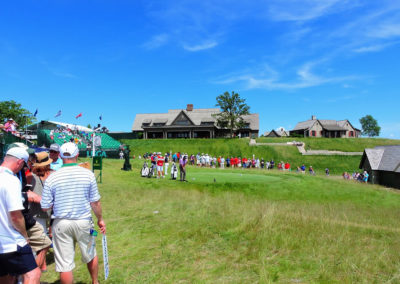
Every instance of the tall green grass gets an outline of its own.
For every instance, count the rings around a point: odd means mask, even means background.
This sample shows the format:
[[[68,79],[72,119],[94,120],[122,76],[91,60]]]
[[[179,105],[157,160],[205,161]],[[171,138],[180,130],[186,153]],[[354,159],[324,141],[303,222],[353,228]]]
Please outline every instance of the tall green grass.
[[[393,139],[373,138],[320,138],[295,138],[289,137],[275,138],[261,137],[255,140],[261,143],[284,143],[292,141],[300,141],[306,143],[306,149],[317,150],[334,150],[348,152],[363,152],[365,148],[374,148],[375,146],[394,145],[400,145],[400,140]]]
[[[104,217],[107,223],[110,264],[110,278],[106,283],[337,283],[398,283],[400,275],[400,241],[398,237],[400,221],[400,196],[397,192],[378,187],[338,179],[272,171],[250,170],[229,170],[188,168],[188,183],[161,179],[151,179],[138,177],[142,161],[133,161],[133,172],[121,172],[122,161],[105,159],[103,183],[99,185],[102,200]],[[85,265],[80,264],[79,252],[76,256],[75,282],[80,283],[89,283],[90,279]],[[56,283],[58,276],[54,271],[54,264],[49,264],[47,273],[43,274],[42,281]],[[100,261],[100,276],[103,277],[102,266]],[[101,259],[101,251],[97,249]]]

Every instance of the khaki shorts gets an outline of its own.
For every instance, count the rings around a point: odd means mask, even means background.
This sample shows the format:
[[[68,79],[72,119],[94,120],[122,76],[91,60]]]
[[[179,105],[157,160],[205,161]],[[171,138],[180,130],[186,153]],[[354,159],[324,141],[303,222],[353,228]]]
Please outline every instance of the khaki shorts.
[[[89,263],[96,255],[96,250],[90,255],[87,254],[87,248],[90,238],[90,229],[94,227],[92,220],[77,220],[59,219],[55,219],[52,226],[53,238],[53,245],[55,256],[56,272],[67,272],[72,271],[75,267],[74,259],[75,253],[75,242],[79,245],[82,257],[81,259],[83,263]]]
[[[51,241],[44,231],[43,228],[40,223],[36,222],[34,226],[28,230],[27,229],[27,234],[30,240],[29,244],[35,253],[41,250],[50,246],[51,245]]]

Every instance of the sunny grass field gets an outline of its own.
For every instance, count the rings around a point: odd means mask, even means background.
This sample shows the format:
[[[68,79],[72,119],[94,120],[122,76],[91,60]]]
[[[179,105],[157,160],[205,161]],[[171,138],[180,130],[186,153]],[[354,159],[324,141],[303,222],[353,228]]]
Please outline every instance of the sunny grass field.
[[[395,191],[376,186],[360,184],[342,180],[336,177],[330,178],[272,171],[250,170],[188,169],[188,184],[166,179],[150,179],[138,177],[142,161],[133,162],[134,171],[130,172],[121,172],[122,160],[104,160],[104,183],[99,185],[107,228],[111,274],[106,283],[338,283],[400,283],[400,277],[400,217],[400,195]],[[75,283],[89,283],[90,279],[85,267],[76,255]],[[41,280],[53,283],[59,278],[54,271],[54,264],[50,264]],[[100,267],[100,276],[103,280],[102,261]],[[96,243],[101,246],[100,237]],[[98,246],[98,252],[102,260],[101,252]]]

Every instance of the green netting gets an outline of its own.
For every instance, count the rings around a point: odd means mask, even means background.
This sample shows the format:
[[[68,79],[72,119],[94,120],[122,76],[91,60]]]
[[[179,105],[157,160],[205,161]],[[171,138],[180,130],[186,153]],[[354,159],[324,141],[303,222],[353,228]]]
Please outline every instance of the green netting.
[[[5,151],[8,149],[8,145],[13,143],[18,142],[26,144],[28,146],[32,146],[32,142],[29,141],[21,138],[10,133],[6,132],[0,134],[0,158],[2,158]]]

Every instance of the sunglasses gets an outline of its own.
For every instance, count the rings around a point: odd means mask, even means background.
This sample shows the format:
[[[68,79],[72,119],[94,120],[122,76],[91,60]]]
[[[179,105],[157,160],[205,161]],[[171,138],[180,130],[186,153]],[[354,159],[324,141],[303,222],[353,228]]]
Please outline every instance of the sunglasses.
[[[51,153],[59,153],[59,152],[52,150],[48,151]]]

